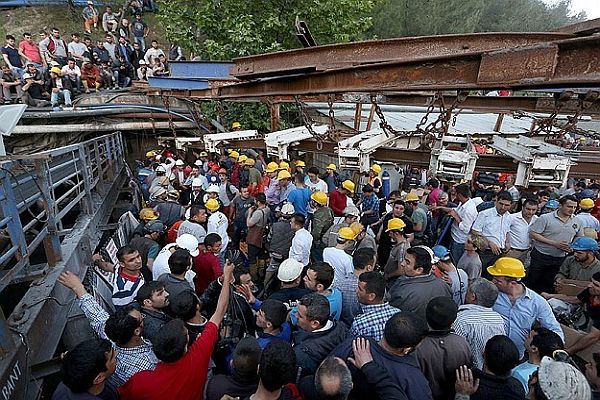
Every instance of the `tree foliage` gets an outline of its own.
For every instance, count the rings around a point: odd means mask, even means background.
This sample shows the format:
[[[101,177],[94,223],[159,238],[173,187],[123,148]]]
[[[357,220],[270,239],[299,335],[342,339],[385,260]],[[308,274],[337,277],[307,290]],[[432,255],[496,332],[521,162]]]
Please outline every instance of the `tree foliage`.
[[[385,0],[375,7],[373,14],[373,27],[367,34],[381,38],[445,34],[452,33],[495,32],[544,32],[586,18],[584,13],[573,15],[570,11],[571,0],[561,0],[550,5],[540,0],[428,0],[424,1],[408,0]]]
[[[167,28],[167,39],[193,51],[204,59],[218,60],[298,47],[299,43],[294,35],[293,28],[296,17],[307,22],[318,44],[344,42],[360,38],[371,25],[371,12],[377,0],[181,0],[159,0],[161,21]]]

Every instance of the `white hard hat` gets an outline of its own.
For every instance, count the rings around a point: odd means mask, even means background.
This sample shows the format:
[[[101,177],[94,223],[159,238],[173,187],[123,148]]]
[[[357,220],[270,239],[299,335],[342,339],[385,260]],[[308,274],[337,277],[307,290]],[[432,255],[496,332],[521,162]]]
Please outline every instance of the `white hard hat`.
[[[192,181],[192,187],[201,187],[202,185],[202,180],[199,178],[194,178]]]
[[[590,386],[586,378],[580,371],[570,364],[566,362],[555,361],[549,357],[543,357],[538,372],[538,381],[541,389],[548,400],[576,400],[591,399],[591,391]]]
[[[186,164],[182,161],[182,160],[178,159],[175,163],[176,166],[182,166]]]
[[[303,270],[304,266],[301,262],[290,258],[283,261],[280,265],[278,269],[277,277],[280,281],[285,282],[291,282],[298,278],[301,274]]]
[[[160,161],[162,159],[162,155],[159,154],[155,156],[155,160],[158,161]]]
[[[154,186],[149,192],[150,196],[154,197],[158,197],[167,193],[167,189],[162,186]]]
[[[418,246],[413,246],[413,248],[419,247],[427,251],[429,254],[431,258],[431,263],[433,264],[437,264],[435,263],[439,262],[439,258],[435,256],[434,252],[433,251],[430,247],[423,245],[416,245]]]
[[[292,203],[285,203],[281,208],[281,213],[284,215],[291,215],[295,213],[295,209]]]
[[[219,191],[220,191],[218,186],[214,184],[210,184],[206,190],[207,193],[219,193]]]
[[[199,167],[202,167],[203,164],[202,160],[196,160],[194,164]]]
[[[187,249],[192,257],[198,256],[199,252],[198,247],[199,243],[196,237],[190,234],[183,234],[176,239],[176,245],[181,248]]]
[[[164,164],[162,164],[157,166],[155,172],[159,172],[166,173],[166,166],[165,168]]]
[[[348,206],[344,208],[342,214],[345,216],[349,216],[347,215],[358,217],[360,216],[360,212],[358,208],[354,206]]]

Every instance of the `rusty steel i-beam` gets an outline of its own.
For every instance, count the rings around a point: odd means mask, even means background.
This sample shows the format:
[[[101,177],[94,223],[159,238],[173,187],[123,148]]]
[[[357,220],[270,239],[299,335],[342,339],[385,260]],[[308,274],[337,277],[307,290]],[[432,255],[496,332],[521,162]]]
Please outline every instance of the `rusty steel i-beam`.
[[[195,92],[195,96],[217,99],[242,99],[246,97],[259,97],[285,95],[308,95],[351,92],[378,92],[423,90],[492,89],[500,88],[521,89],[530,89],[596,86],[600,78],[600,36],[590,36],[510,49],[467,53],[454,56],[449,55],[418,61],[395,61],[355,66],[307,74],[246,82]]]

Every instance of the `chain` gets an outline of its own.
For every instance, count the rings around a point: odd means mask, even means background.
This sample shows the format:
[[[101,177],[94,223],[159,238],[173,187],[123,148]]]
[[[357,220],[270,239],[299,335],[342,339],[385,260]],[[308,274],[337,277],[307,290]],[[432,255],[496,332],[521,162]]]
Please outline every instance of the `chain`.
[[[224,109],[221,101],[216,101],[215,111],[217,115],[217,120],[220,124],[224,126],[225,130],[227,130],[225,118],[225,111]]]
[[[405,132],[397,131],[387,122],[385,117],[379,105],[376,100],[376,95],[371,95],[370,97],[372,105],[374,106],[374,110],[380,121],[379,125],[386,135],[389,137],[393,135],[398,136],[405,136],[408,134]]]
[[[163,103],[167,112],[168,116],[169,127],[172,133],[173,137],[177,138],[176,129],[171,115],[170,108],[170,104],[169,97],[167,96],[161,96],[162,98]]]
[[[299,112],[302,119],[303,124],[308,131],[317,141],[317,149],[322,148],[322,143],[325,138],[321,135],[315,132],[312,126],[314,122],[311,117],[307,113],[305,105],[301,102],[299,96],[294,96],[295,104]]]

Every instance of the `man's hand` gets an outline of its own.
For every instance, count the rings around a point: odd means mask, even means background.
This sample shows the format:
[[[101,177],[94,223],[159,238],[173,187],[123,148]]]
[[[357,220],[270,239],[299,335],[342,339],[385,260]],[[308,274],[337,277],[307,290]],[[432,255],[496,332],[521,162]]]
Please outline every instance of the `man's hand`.
[[[370,343],[368,339],[363,338],[359,337],[354,340],[352,344],[354,358],[350,357],[348,359],[349,362],[359,369],[361,369],[365,365],[373,361],[372,354],[370,350]]]
[[[467,366],[463,365],[456,370],[456,377],[455,390],[457,394],[469,395],[473,394],[477,391],[479,383],[478,379],[474,380],[472,372]]]
[[[64,271],[66,272],[61,273],[58,280],[61,284],[73,291],[75,295],[79,298],[83,296],[83,295],[87,293],[81,281],[78,276],[69,271]]]
[[[234,281],[233,272],[235,267],[233,263],[229,260],[226,260],[225,267],[224,265],[223,281],[226,282],[231,283]]]
[[[559,242],[557,241],[554,246],[561,250],[567,252],[571,252],[571,248],[569,243],[562,241],[564,242]]]
[[[52,92],[54,93],[58,93],[59,91],[59,89],[57,88],[52,88]]]
[[[242,293],[250,305],[256,303],[256,299],[249,284],[244,284],[237,286],[238,290]]]
[[[492,241],[488,241],[488,245],[490,249],[494,255],[500,255],[501,251],[501,250],[498,245],[497,245],[493,242]]]

